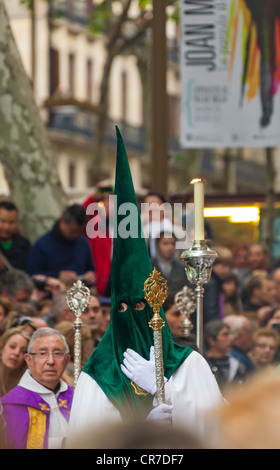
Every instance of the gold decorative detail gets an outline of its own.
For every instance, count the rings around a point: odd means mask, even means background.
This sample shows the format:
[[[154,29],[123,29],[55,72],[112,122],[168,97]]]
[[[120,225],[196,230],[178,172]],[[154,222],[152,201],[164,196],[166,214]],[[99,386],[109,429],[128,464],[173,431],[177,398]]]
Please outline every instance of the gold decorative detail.
[[[167,282],[155,268],[154,268],[153,272],[145,282],[144,285],[144,296],[148,303],[153,309],[154,315],[150,322],[149,321],[149,326],[153,328],[153,330],[159,330],[163,327],[165,323],[159,314],[160,308],[164,302],[167,297],[167,293],[168,289],[167,286]]]
[[[44,441],[46,430],[46,415],[42,411],[32,407],[28,407],[29,417],[29,426],[27,440],[26,449],[43,449],[44,445]]]
[[[40,403],[39,404],[41,411],[50,411],[63,407],[67,409],[69,412],[67,404],[67,400],[65,399],[59,398],[59,402],[58,406],[57,406],[53,408],[49,408],[47,405],[48,404]]]
[[[51,411],[50,407],[49,409],[47,405],[48,404],[39,403],[39,405],[42,411]]]
[[[155,362],[157,397],[158,404],[161,404],[165,402],[164,375],[162,343],[162,329],[165,323],[159,313],[161,307],[167,296],[167,282],[155,268],[154,268],[153,272],[145,282],[144,285],[144,296],[150,306],[153,310],[154,314],[148,325],[153,329],[153,334],[155,358]]]
[[[131,380],[130,384],[133,388],[136,395],[143,396],[147,396],[148,394],[148,392],[147,392],[132,381]]]
[[[67,405],[67,401],[66,399],[64,400],[61,398],[59,398],[59,403],[60,401],[59,405],[59,409],[60,407],[64,407],[64,408],[68,409]]]

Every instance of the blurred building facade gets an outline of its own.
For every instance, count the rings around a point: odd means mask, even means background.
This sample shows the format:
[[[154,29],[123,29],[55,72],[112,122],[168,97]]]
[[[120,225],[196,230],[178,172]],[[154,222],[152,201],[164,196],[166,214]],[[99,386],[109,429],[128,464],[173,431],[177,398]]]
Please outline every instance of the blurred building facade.
[[[18,0],[5,0],[11,27],[24,65],[33,87],[34,95],[47,129],[63,186],[70,200],[83,200],[100,179],[114,178],[115,156],[115,123],[119,126],[124,136],[136,189],[140,194],[153,187],[150,178],[150,162],[147,124],[144,117],[143,104],[147,97],[143,87],[135,55],[129,54],[119,56],[114,60],[110,77],[108,121],[104,155],[100,166],[95,168],[94,141],[98,112],[102,71],[106,62],[105,35],[94,36],[87,30],[88,20],[93,8],[93,0],[58,0],[55,5],[57,17],[50,19],[50,4],[43,0],[33,0],[33,10],[29,9]],[[180,97],[179,31],[173,23],[167,23],[167,82],[169,137],[169,175],[168,188],[169,194],[184,193],[191,170],[196,176],[198,171],[207,180],[207,193],[265,193],[265,149],[227,149],[181,150],[179,142]],[[9,192],[3,171],[0,167],[0,186],[2,195]],[[276,172],[276,189],[280,187],[279,171]]]

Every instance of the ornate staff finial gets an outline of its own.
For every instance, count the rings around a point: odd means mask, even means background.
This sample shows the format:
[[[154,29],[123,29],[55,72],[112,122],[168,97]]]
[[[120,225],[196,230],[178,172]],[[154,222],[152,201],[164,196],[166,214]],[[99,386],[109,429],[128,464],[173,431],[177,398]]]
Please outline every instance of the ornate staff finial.
[[[76,318],[74,322],[73,327],[75,332],[74,337],[74,387],[75,387],[80,373],[81,363],[81,331],[83,323],[82,324],[81,316],[82,314],[89,304],[91,298],[90,294],[90,290],[83,284],[81,280],[79,280],[73,284],[73,287],[68,290],[66,294],[66,298],[67,304],[70,309],[74,314]]]
[[[167,286],[167,282],[155,268],[154,268],[153,272],[145,282],[144,285],[144,296],[150,306],[153,310],[154,314],[148,325],[153,329],[153,333],[155,357],[156,378],[157,390],[157,399],[159,404],[164,403],[165,399],[164,386],[164,372],[163,365],[162,342],[162,332],[161,330],[165,324],[159,313],[160,309],[166,298],[168,289]]]
[[[145,282],[144,285],[144,290],[145,298],[150,306],[152,307],[154,314],[152,319],[148,324],[155,330],[160,329],[164,326],[164,322],[159,314],[160,308],[163,304],[167,297],[167,293],[168,289],[167,286],[167,282],[155,268],[154,268],[153,272]]]
[[[196,308],[196,298],[195,294],[192,289],[185,285],[182,290],[178,291],[175,295],[174,301],[176,306],[180,312],[184,315],[184,323],[183,321],[184,334],[189,335],[193,327],[192,323],[190,320],[190,315],[195,312]]]

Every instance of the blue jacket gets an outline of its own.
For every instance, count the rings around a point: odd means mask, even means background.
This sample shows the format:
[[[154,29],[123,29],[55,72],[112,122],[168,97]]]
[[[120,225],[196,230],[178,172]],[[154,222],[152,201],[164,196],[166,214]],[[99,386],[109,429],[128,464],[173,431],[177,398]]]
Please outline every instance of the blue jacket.
[[[85,237],[81,235],[77,237],[74,241],[69,241],[63,237],[56,224],[53,229],[39,238],[31,248],[28,261],[27,270],[30,276],[36,274],[42,274],[53,277],[58,277],[60,271],[65,270],[75,271],[77,275],[81,275],[88,271],[94,271],[94,266],[89,243]]]

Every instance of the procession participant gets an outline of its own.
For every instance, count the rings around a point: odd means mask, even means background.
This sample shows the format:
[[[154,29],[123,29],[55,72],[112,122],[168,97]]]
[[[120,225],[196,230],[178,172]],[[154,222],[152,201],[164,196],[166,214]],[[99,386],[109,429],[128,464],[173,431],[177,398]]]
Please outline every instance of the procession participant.
[[[172,335],[174,336],[179,335],[183,335],[184,333],[184,323],[185,317],[183,313],[179,309],[175,302],[175,299],[173,295],[169,296],[168,296],[163,306],[164,313],[170,330]]]
[[[153,332],[148,324],[153,315],[153,310],[144,299],[144,283],[152,272],[152,267],[145,240],[142,234],[142,227],[126,152],[119,130],[117,128],[117,162],[115,187],[117,198],[117,236],[114,240],[112,271],[111,316],[110,323],[102,339],[80,375],[76,386],[71,414],[67,447],[74,447],[77,434],[88,428],[92,429],[107,421],[117,420],[153,418],[169,422],[171,418],[174,425],[180,425],[202,433],[204,428],[203,412],[222,400],[218,386],[205,359],[197,352],[173,342],[166,320],[162,332],[162,342],[166,397],[171,400],[158,406],[154,396],[156,392],[156,379],[153,355]],[[133,222],[128,223],[126,208],[136,216]],[[121,232],[126,224],[133,232],[133,237]],[[165,321],[165,316],[161,308],[160,314]]]
[[[97,280],[95,285],[98,296],[105,296],[110,295],[111,269],[112,258],[113,236],[110,225],[110,218],[113,217],[113,205],[110,196],[112,196],[114,191],[112,184],[108,181],[105,180],[98,183],[96,187],[95,193],[90,195],[83,203],[87,213],[87,223],[85,231],[85,235],[89,243],[93,262],[95,269]],[[90,206],[98,203],[99,209],[98,214],[95,213],[94,217],[91,217],[92,211]],[[98,226],[98,233],[91,233],[93,229],[92,222],[95,227]]]
[[[3,414],[6,424],[7,447],[11,449],[56,449],[61,448],[66,437],[73,395],[73,387],[64,382],[61,377],[70,359],[69,350],[66,340],[57,330],[46,327],[37,330],[32,336],[25,358],[28,368],[16,387],[2,397]]]

